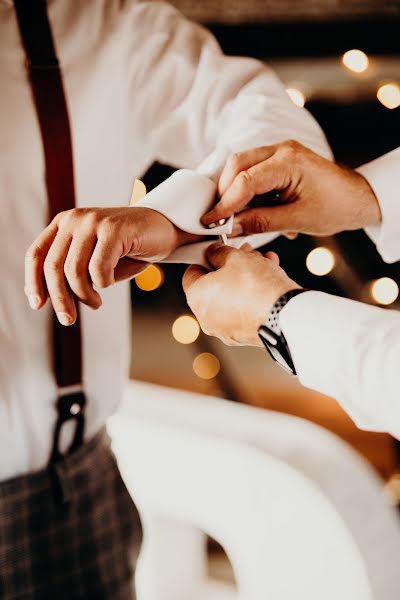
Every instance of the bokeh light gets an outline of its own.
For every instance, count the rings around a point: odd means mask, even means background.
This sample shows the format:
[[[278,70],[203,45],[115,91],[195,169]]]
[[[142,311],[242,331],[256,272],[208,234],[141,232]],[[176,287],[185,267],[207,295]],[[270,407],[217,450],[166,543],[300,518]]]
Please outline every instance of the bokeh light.
[[[393,303],[397,298],[399,294],[399,288],[396,282],[392,279],[388,277],[383,277],[374,281],[371,286],[371,294],[373,299],[378,303],[382,305],[388,305]]]
[[[394,82],[390,82],[380,86],[377,92],[377,97],[380,102],[384,106],[389,109],[394,109],[400,107],[400,85]]]
[[[306,265],[309,271],[313,274],[318,276],[322,276],[326,275],[331,272],[335,265],[335,259],[334,255],[332,251],[325,247],[317,247],[312,250],[308,255],[306,261]]]
[[[304,107],[306,99],[304,93],[300,90],[294,87],[290,87],[286,89],[286,91],[289,96],[294,104],[300,107]]]
[[[155,265],[150,265],[147,269],[138,275],[135,279],[136,285],[142,290],[147,292],[156,290],[163,284],[164,280],[164,274],[162,270],[159,266]]]
[[[194,342],[198,337],[200,333],[200,327],[197,321],[193,316],[189,315],[182,315],[175,320],[172,327],[172,334],[176,341],[182,344],[190,344]]]
[[[369,60],[367,55],[363,51],[356,49],[352,49],[346,52],[345,52],[342,58],[342,62],[347,68],[353,72],[360,73],[366,71],[369,65]]]
[[[207,352],[205,352],[200,354],[194,359],[193,364],[193,369],[195,373],[199,378],[206,379],[211,379],[217,376],[220,370],[220,362],[216,356]]]

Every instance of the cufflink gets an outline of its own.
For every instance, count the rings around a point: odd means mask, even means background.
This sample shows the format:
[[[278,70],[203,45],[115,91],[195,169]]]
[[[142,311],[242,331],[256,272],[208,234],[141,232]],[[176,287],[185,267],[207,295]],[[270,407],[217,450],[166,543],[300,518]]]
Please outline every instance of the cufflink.
[[[217,227],[225,225],[227,221],[227,219],[220,219],[219,221],[212,223],[211,223],[206,227],[209,229],[213,229]]]

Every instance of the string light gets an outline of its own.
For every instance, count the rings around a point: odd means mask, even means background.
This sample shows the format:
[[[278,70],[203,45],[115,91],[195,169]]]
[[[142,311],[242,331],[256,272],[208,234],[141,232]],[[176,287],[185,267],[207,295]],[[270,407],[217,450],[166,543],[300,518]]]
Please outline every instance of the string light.
[[[217,357],[210,353],[205,352],[200,354],[194,359],[193,364],[193,369],[195,373],[199,378],[206,379],[211,379],[217,376],[220,370],[220,363]]]
[[[306,100],[305,96],[303,92],[297,88],[293,87],[290,87],[285,90],[291,99],[293,103],[299,107],[304,107]]]
[[[322,276],[326,275],[331,272],[335,265],[335,258],[333,253],[328,248],[324,247],[317,247],[310,252],[307,257],[306,261],[306,265],[309,271],[313,274],[318,276]]]
[[[399,294],[399,288],[396,282],[392,279],[388,277],[383,277],[374,281],[371,286],[371,294],[374,300],[378,303],[382,305],[388,305],[393,303],[397,298]]]
[[[172,327],[172,334],[176,341],[182,344],[190,344],[194,342],[198,337],[200,333],[200,327],[197,321],[193,316],[189,315],[182,315],[175,320]]]
[[[377,97],[380,102],[384,106],[389,109],[394,109],[400,107],[400,87],[396,82],[391,82],[380,86],[377,92]]]
[[[356,49],[352,49],[344,53],[342,60],[343,64],[352,72],[361,73],[367,70],[369,64],[369,60],[367,55],[363,51]]]
[[[163,284],[164,280],[164,274],[162,270],[159,266],[155,265],[150,265],[147,269],[138,275],[135,279],[136,284],[141,290],[146,291],[153,291],[159,288]]]

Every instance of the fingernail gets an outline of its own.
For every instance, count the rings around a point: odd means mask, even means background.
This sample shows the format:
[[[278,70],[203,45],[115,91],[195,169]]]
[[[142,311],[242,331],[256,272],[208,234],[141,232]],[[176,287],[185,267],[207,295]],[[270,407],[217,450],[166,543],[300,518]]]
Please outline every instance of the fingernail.
[[[222,226],[226,224],[227,220],[226,218],[222,218],[224,219],[220,219],[216,222],[211,223],[207,226],[210,230],[211,229]]]
[[[31,293],[28,297],[29,304],[32,309],[37,309],[40,303],[40,299],[38,295],[32,294]]]
[[[243,228],[241,224],[237,223],[236,223],[233,225],[232,232],[231,236],[235,237],[239,236],[243,234]]]
[[[57,315],[57,317],[59,321],[62,325],[68,325],[72,324],[72,320],[71,316],[66,313],[62,312],[58,312]]]

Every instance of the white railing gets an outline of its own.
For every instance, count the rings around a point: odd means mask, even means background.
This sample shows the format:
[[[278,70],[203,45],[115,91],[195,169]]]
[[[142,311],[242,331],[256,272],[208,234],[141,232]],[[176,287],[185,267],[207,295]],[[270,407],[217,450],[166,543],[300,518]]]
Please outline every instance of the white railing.
[[[380,482],[366,463],[341,440],[321,428],[300,419],[204,396],[141,383],[132,383],[128,386],[120,411],[110,420],[109,429],[124,480],[143,514],[145,537],[137,581],[139,600],[372,600],[396,600],[400,593],[400,529],[396,514],[383,501]],[[233,567],[237,589],[210,580],[207,576],[205,544],[206,533],[223,545]]]

